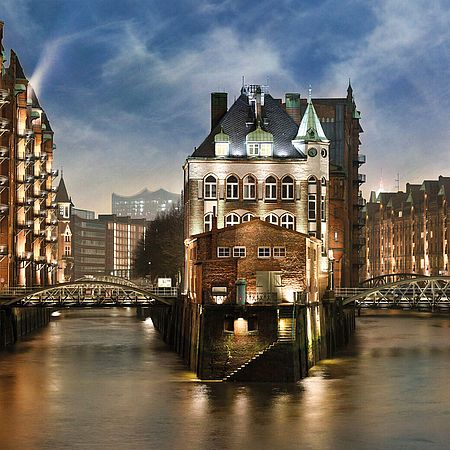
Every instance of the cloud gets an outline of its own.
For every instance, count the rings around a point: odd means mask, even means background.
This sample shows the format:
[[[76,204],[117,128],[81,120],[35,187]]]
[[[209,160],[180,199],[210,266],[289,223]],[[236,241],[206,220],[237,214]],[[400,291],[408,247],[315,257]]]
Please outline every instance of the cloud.
[[[419,182],[424,178],[436,178],[450,162],[446,140],[449,136],[443,117],[448,117],[450,106],[435,86],[446,86],[449,74],[449,44],[450,12],[443,2],[383,0],[372,9],[377,24],[364,39],[340,50],[339,61],[329,68],[330,73],[321,90],[334,94],[346,81],[347,77],[351,76],[358,107],[363,113],[362,125],[364,129],[362,152],[367,152],[368,164],[360,169],[368,174],[368,182],[365,188],[366,195],[377,187],[382,170],[386,189],[391,190],[398,170],[402,181],[401,188],[406,181]]]

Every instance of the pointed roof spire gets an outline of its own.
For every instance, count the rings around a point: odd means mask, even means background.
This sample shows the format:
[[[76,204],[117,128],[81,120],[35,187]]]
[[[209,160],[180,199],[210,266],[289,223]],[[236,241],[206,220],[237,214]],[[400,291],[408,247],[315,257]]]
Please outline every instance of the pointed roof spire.
[[[328,139],[325,134],[319,120],[311,99],[311,89],[310,87],[309,92],[308,104],[305,112],[302,118],[295,140],[310,141],[321,141],[328,142]]]
[[[58,203],[71,203],[71,200],[68,194],[62,174],[61,175],[60,181],[59,183],[57,193],[55,198],[55,202]]]
[[[347,91],[347,99],[349,100],[353,100],[353,90],[351,84],[351,80],[349,76],[349,79]]]

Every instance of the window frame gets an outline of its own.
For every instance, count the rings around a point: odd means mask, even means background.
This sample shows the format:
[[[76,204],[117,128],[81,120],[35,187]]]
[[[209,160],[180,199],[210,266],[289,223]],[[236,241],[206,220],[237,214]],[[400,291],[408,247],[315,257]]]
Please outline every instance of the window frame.
[[[256,189],[257,183],[256,179],[257,178],[252,175],[246,175],[243,180],[243,200],[255,200],[256,198]],[[252,189],[253,191],[253,196],[251,195],[246,195],[249,193],[251,194]],[[248,180],[249,178],[253,180],[253,182],[249,182]]]
[[[265,179],[264,192],[264,197],[266,201],[276,201],[277,199],[278,194],[277,189],[277,180],[272,174]],[[267,181],[271,179],[275,180],[273,181]]]
[[[269,246],[258,246],[257,251],[257,257],[260,259],[269,259],[271,256],[271,247]],[[261,254],[262,252],[263,251],[268,254]],[[267,250],[269,251],[267,252],[264,251]]]
[[[294,200],[295,182],[294,178],[289,175],[287,175],[282,179],[281,186],[281,199],[283,200],[292,201]],[[289,179],[292,181],[287,181],[285,180]],[[284,192],[287,191],[286,193]]]
[[[279,224],[280,224],[280,226],[286,229],[293,230],[295,230],[295,217],[293,214],[289,213],[286,213],[281,216]],[[292,220],[292,222],[286,222],[285,218],[288,218]],[[282,223],[285,222],[285,224]],[[288,225],[290,226],[285,226]]]
[[[211,174],[208,174],[204,179],[204,187],[203,191],[204,199],[207,200],[217,200],[217,177]],[[210,181],[207,180],[210,178],[214,179],[214,182]]]
[[[226,180],[225,186],[226,188],[226,199],[229,200],[238,200],[239,198],[239,180],[237,176],[235,175],[229,175]],[[231,181],[230,183],[230,178],[233,178],[237,181]]]
[[[227,227],[237,225],[241,223],[241,219],[239,215],[237,213],[233,213],[233,212],[225,216],[225,227]],[[228,219],[232,217],[237,218],[237,222],[233,223],[228,223]]]
[[[272,213],[268,213],[264,218],[264,221],[274,225],[279,225],[279,218],[276,214]],[[271,218],[275,218],[276,221],[275,222],[269,219]]]
[[[231,257],[231,249],[230,247],[218,246],[217,249],[217,258],[227,258]]]
[[[246,256],[246,247],[244,246],[234,246],[233,249],[233,257],[238,258],[245,258]],[[234,254],[236,253],[242,253],[244,254]],[[243,249],[243,252],[242,251]]]
[[[214,214],[211,212],[204,214],[204,232],[208,232],[212,230],[214,219]],[[207,230],[207,219],[210,218],[211,220],[210,225],[208,222],[209,227]]]
[[[272,250],[273,258],[282,258],[286,257],[286,247],[284,246],[274,246]],[[275,253],[279,253],[280,252],[284,254],[277,254]]]

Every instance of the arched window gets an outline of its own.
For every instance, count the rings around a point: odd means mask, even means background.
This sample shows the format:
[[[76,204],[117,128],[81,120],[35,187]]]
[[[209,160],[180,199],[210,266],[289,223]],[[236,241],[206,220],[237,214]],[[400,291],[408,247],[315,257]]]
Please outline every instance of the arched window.
[[[230,214],[226,216],[225,221],[225,225],[226,227],[236,225],[240,223],[240,218],[238,214],[234,213],[230,213]]]
[[[249,175],[244,178],[243,183],[243,196],[244,200],[254,200],[256,197],[256,180],[253,176]]]
[[[265,184],[265,199],[268,200],[276,200],[277,198],[277,183],[276,179],[272,176],[270,176],[266,179]]]
[[[279,221],[278,216],[275,214],[271,213],[267,215],[264,220],[272,224],[278,225]]]
[[[212,175],[208,175],[205,179],[204,186],[204,198],[207,199],[216,199],[217,197],[217,182],[216,178]]]
[[[280,224],[282,227],[293,230],[295,229],[295,219],[293,215],[286,213],[281,217]]]
[[[226,183],[226,195],[227,199],[237,199],[239,198],[239,194],[238,181],[237,177],[233,175],[232,175],[227,178]]]
[[[294,198],[294,181],[292,177],[290,176],[285,176],[282,181],[282,200],[293,200]]]
[[[253,218],[254,217],[253,214],[249,213],[247,213],[242,216],[241,221],[243,223],[251,221]]]
[[[213,224],[213,213],[206,213],[204,217],[204,232],[211,231]]]

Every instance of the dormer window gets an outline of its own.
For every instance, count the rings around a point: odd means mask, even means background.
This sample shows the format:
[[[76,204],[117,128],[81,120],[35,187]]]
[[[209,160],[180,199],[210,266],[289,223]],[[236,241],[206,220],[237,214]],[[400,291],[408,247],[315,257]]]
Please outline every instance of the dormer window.
[[[215,146],[215,156],[219,156],[217,157],[224,156],[229,156],[230,139],[228,134],[224,133],[223,128],[222,128],[220,133],[216,134],[214,138]]]
[[[273,136],[270,132],[265,131],[259,126],[252,132],[247,135],[246,139],[247,151],[247,155],[253,157],[261,156],[264,157],[268,157],[272,156],[273,152]]]

